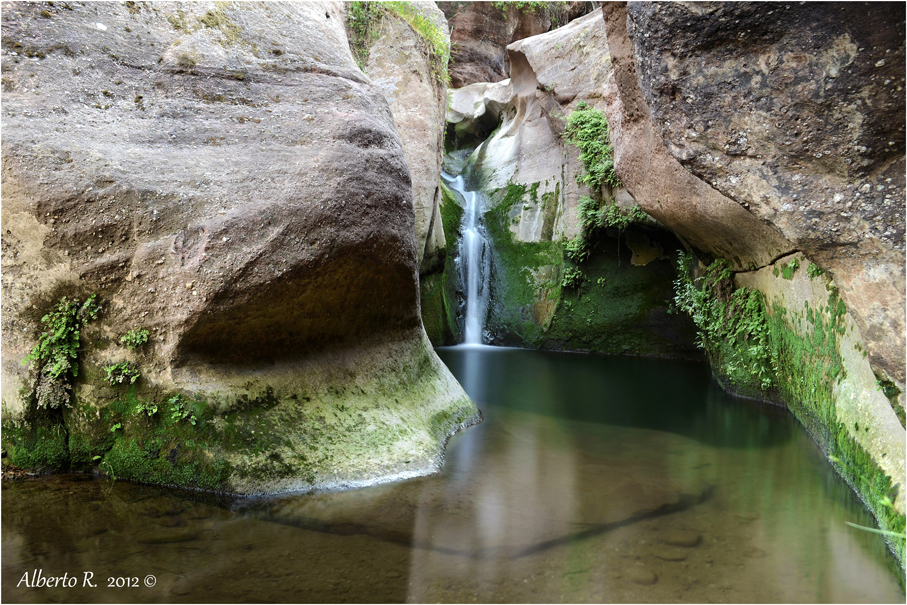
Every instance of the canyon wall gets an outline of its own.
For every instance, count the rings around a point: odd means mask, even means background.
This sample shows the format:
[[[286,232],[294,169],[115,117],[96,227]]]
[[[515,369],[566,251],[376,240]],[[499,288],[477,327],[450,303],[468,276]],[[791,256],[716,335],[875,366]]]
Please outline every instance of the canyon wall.
[[[478,411],[431,349],[419,319],[417,238],[410,175],[403,146],[383,91],[359,70],[349,49],[340,3],[138,3],[77,5],[16,3],[3,5],[3,419],[3,446],[9,460],[24,467],[95,469],[123,478],[243,493],[345,486],[437,470],[444,442],[451,432],[478,419]],[[21,364],[48,324],[64,320],[77,340],[56,344],[62,356],[77,355],[73,370],[57,374],[45,357]],[[131,349],[120,339],[130,331],[145,329],[148,342]],[[92,294],[101,307],[93,322],[83,302]]]
[[[492,344],[614,353],[698,358],[691,322],[687,318],[667,313],[675,272],[672,258],[683,245],[651,219],[603,232],[587,259],[577,264],[564,258],[568,242],[581,235],[581,200],[592,197],[605,206],[614,205],[625,213],[636,206],[624,187],[590,186],[578,180],[586,171],[577,147],[567,142],[565,133],[568,117],[579,108],[601,111],[606,103],[602,92],[612,69],[599,10],[552,31],[515,42],[507,47],[512,78],[498,82],[473,84],[451,91],[448,113],[448,146],[472,151],[467,160],[459,151],[446,158],[450,172],[463,171],[470,186],[488,198],[484,219],[491,241],[491,297],[486,325],[486,340]],[[451,291],[450,278],[437,279],[447,285],[442,326],[448,342],[455,339],[457,311],[462,312],[462,297]],[[582,283],[570,282],[569,274],[582,274]],[[428,330],[436,344],[441,336]],[[442,288],[434,289],[435,300]]]
[[[712,367],[727,389],[785,403],[812,433],[843,477],[857,490],[885,530],[904,532],[904,203],[904,95],[897,89],[904,80],[903,6],[838,4],[764,5],[741,3],[607,3],[603,10],[614,73],[605,90],[617,172],[638,204],[694,247],[703,263],[692,267],[694,278],[710,274],[704,266],[719,256],[729,261],[733,283],[720,286],[760,292],[766,318],[759,328],[759,347],[732,339],[713,343]],[[767,372],[762,383],[737,363],[761,355]],[[903,563],[904,542],[895,538],[889,543]]]

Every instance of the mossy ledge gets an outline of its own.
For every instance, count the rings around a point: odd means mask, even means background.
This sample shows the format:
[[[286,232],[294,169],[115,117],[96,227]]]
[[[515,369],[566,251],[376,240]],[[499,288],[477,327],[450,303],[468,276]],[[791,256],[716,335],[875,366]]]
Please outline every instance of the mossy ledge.
[[[721,340],[710,339],[704,329],[704,342],[714,373],[725,389],[731,392],[785,404],[812,435],[837,471],[861,498],[876,518],[882,531],[893,532],[885,537],[903,569],[905,562],[905,473],[904,428],[873,373],[859,332],[830,277],[796,270],[796,266],[807,266],[810,262],[799,253],[778,260],[773,266],[724,278],[730,283],[712,291],[729,293],[735,287],[746,290],[746,298],[758,301],[756,328]],[[724,315],[699,308],[697,314],[708,322]],[[704,305],[714,305],[715,301],[706,298]]]
[[[349,488],[429,474],[439,470],[447,439],[458,430],[481,421],[480,413],[430,347],[423,330],[398,340],[364,344],[361,348],[320,353],[314,357],[252,369],[194,365],[191,369],[174,370],[174,381],[185,387],[176,389],[141,383],[112,389],[98,384],[99,368],[87,368],[75,389],[73,405],[65,410],[43,411],[30,402],[26,416],[14,420],[4,415],[3,446],[10,462],[20,467],[52,471],[95,471],[120,479],[243,495]],[[150,415],[142,404],[157,402],[157,410]]]

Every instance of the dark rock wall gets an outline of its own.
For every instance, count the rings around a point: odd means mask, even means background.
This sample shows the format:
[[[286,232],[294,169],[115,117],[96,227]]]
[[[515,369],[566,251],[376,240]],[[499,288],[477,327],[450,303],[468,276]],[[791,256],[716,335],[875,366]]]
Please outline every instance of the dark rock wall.
[[[627,6],[627,27],[640,86],[658,132],[669,151],[686,169],[778,230],[813,261],[831,272],[866,341],[874,365],[903,387],[905,350],[905,200],[905,5],[900,3],[632,3]]]

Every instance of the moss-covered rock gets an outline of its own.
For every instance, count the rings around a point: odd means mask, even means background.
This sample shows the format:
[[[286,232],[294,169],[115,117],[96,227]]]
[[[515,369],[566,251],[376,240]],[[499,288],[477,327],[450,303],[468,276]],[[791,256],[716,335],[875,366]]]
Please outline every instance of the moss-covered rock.
[[[440,184],[441,198],[439,213],[446,243],[445,247],[436,251],[438,262],[433,263],[428,271],[420,275],[420,290],[422,321],[429,339],[434,346],[452,345],[457,343],[462,330],[458,321],[461,309],[458,296],[459,280],[456,262],[458,252],[457,245],[463,209],[453,193],[442,181]]]
[[[698,319],[704,344],[717,377],[729,391],[785,403],[814,437],[841,476],[855,489],[875,516],[886,536],[895,555],[904,564],[905,498],[905,431],[896,413],[897,406],[885,394],[870,365],[862,337],[830,277],[814,271],[797,271],[810,263],[801,254],[785,257],[758,271],[731,274],[729,269],[718,282],[698,282],[708,284],[707,296],[699,298],[691,310]],[[759,304],[731,307],[734,298]],[[708,325],[732,322],[743,330]],[[762,366],[771,376],[766,376],[756,366]],[[738,317],[744,308],[749,317]]]
[[[673,294],[672,283],[676,276],[672,257],[681,244],[668,231],[637,224],[625,230],[607,229],[593,244],[588,259],[576,265],[565,259],[565,241],[520,242],[511,229],[524,204],[554,205],[552,201],[537,198],[536,188],[512,184],[490,195],[491,207],[485,214],[485,223],[492,245],[491,303],[486,328],[494,344],[546,349],[656,356],[701,357],[695,346],[695,328],[688,318],[667,313]],[[564,276],[570,269],[583,275],[578,287],[565,287]]]
[[[222,368],[192,368],[192,380],[182,380],[195,388],[168,392],[144,383],[113,388],[82,381],[76,384],[73,407],[46,411],[31,403],[24,421],[3,423],[3,449],[16,467],[52,470],[97,471],[116,478],[239,494],[255,494],[353,486],[426,474],[438,470],[447,438],[457,430],[481,420],[477,410],[431,350],[425,336],[386,342],[374,342],[361,351],[336,350],[307,360],[254,369],[235,367],[225,380]]]

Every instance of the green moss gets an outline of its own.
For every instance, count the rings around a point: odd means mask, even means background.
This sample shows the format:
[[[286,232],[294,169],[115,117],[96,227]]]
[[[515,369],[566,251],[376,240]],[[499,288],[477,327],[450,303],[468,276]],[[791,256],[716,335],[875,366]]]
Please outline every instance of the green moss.
[[[823,274],[824,274],[824,270],[823,270],[817,265],[811,262],[808,263],[807,273],[810,279],[811,280]]]
[[[199,18],[199,22],[206,28],[219,30],[223,36],[220,42],[223,47],[227,48],[238,43],[249,44],[243,38],[239,27],[229,20],[222,7],[207,11],[206,14]],[[255,45],[250,45],[256,50]]]
[[[427,335],[434,346],[441,346],[454,343],[454,335],[449,323],[444,293],[445,281],[443,273],[435,273],[421,276],[420,277],[421,316]]]
[[[493,206],[483,215],[492,250],[492,265],[489,285],[492,303],[487,326],[495,335],[497,344],[520,344],[524,346],[537,346],[544,336],[545,320],[549,305],[556,304],[560,297],[563,259],[562,245],[558,242],[518,242],[513,236],[509,227],[514,208],[521,206],[526,198],[537,203],[538,184],[529,187],[511,183],[506,189],[494,191],[490,198]],[[534,274],[541,274],[547,268],[548,280],[538,284]]]
[[[27,422],[17,424],[4,421],[2,431],[3,450],[6,452],[8,461],[20,468],[47,471],[64,470],[68,468],[69,458],[66,429],[58,419],[59,413],[58,409],[55,413],[43,413]]]
[[[566,140],[580,149],[580,157],[586,172],[577,178],[577,182],[586,184],[596,191],[606,184],[612,187],[619,186],[619,180],[614,169],[613,150],[610,140],[610,132],[607,119],[602,112],[588,105],[584,102],[580,102],[568,117],[565,132]]]
[[[896,513],[890,504],[896,495],[891,480],[838,419],[834,395],[835,387],[846,375],[839,338],[845,331],[846,307],[834,287],[830,285],[827,303],[818,307],[807,302],[802,310],[791,310],[774,303],[770,311],[766,309],[758,292],[732,288],[730,268],[716,260],[708,269],[698,288],[689,277],[678,279],[678,306],[692,314],[700,330],[700,338],[709,355],[713,370],[727,389],[744,394],[783,401],[824,450],[838,472],[861,496],[875,516],[883,530],[904,534],[905,517]],[[903,566],[905,545],[903,538],[889,537],[891,548]],[[782,278],[791,279],[799,264],[793,261],[781,266]],[[732,304],[734,296],[748,303],[743,306]],[[770,371],[770,384],[759,377]]]
[[[905,410],[898,402],[901,392],[894,382],[876,373],[877,382],[879,390],[886,396],[901,425],[905,427]]]
[[[718,259],[711,263],[702,277],[693,279],[695,257],[678,252],[678,278],[674,285],[676,293],[674,300],[676,308],[689,314],[699,331],[698,345],[707,353],[716,376],[725,388],[749,397],[764,397],[775,382],[764,301],[760,292],[743,288],[735,288],[730,267],[725,259]]]
[[[583,284],[575,290],[565,289],[541,347],[548,349],[564,348],[572,350],[635,355],[694,357],[698,355],[694,347],[695,327],[687,317],[668,314],[672,293],[672,282],[676,274],[671,258],[654,260],[641,267],[629,264],[632,253],[616,230],[609,230],[590,250],[589,258],[581,263],[585,279]],[[676,241],[670,234],[640,228],[638,232],[666,250],[676,249]]]
[[[790,262],[781,266],[781,272],[783,279],[787,280],[791,280],[799,267],[799,263],[797,258],[793,258]]]
[[[441,28],[410,2],[390,0],[378,3],[382,8],[403,20],[413,29],[424,42],[427,47],[429,57],[432,67],[433,74],[438,82],[443,86],[448,84],[450,80],[448,69],[448,65],[450,57],[450,43],[449,38]]]
[[[520,242],[511,234],[510,224],[524,203],[538,203],[537,187],[512,184],[491,194],[492,207],[485,215],[485,223],[492,245],[491,305],[487,326],[496,344],[536,348],[602,352],[620,354],[695,356],[693,326],[688,319],[668,315],[667,307],[672,294],[671,285],[676,272],[669,259],[654,260],[643,266],[630,265],[632,253],[618,230],[601,226],[595,238],[583,239],[584,251],[571,262],[564,259],[570,252],[571,242]],[[664,232],[634,227],[641,237],[651,238],[663,249],[676,249],[676,239]],[[571,272],[581,276],[570,281]]]
[[[838,337],[843,331],[844,319],[837,296],[832,296],[827,304],[806,317],[813,328],[808,336],[803,336],[791,325],[788,310],[775,305],[768,317],[771,344],[778,377],[778,387],[782,399],[796,416],[807,428],[826,453],[838,472],[861,496],[875,516],[883,530],[901,533],[905,532],[905,515],[899,515],[888,503],[896,497],[890,479],[859,443],[852,437],[848,429],[838,421],[834,397],[834,387],[846,374],[838,347]],[[905,545],[903,539],[891,538],[889,543],[903,566]]]
[[[446,244],[445,248],[436,252],[442,263],[431,262],[432,268],[420,275],[420,287],[421,309],[423,323],[430,340],[434,346],[455,345],[460,334],[457,321],[458,305],[457,295],[458,281],[456,262],[456,249],[463,212],[449,188],[442,181],[441,186],[442,195],[439,207]]]

